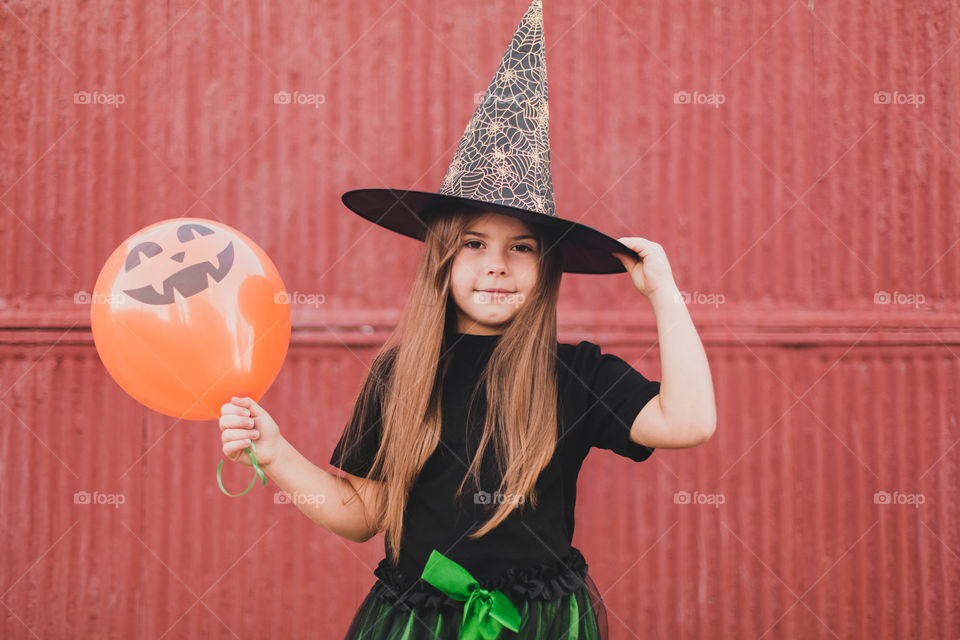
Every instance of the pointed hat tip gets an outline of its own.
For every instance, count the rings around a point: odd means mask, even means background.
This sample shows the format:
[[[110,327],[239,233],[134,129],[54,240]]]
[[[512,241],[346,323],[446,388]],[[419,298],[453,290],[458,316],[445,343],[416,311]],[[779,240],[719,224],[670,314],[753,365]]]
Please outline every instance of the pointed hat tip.
[[[457,150],[439,189],[439,193],[556,216],[549,162],[549,141],[547,80],[541,0],[532,0],[503,55],[498,69],[466,127]]]

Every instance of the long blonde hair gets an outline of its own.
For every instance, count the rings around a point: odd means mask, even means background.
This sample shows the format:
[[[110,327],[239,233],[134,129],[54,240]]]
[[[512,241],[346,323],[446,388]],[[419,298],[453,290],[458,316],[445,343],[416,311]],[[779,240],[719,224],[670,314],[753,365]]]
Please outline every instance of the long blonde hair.
[[[398,561],[403,531],[403,515],[410,492],[420,472],[439,444],[441,429],[441,391],[450,353],[444,353],[444,335],[455,327],[454,301],[450,293],[450,270],[468,224],[484,212],[459,210],[429,218],[422,258],[400,322],[377,355],[355,399],[353,414],[345,432],[346,442],[357,446],[371,403],[382,397],[382,439],[367,478],[385,483],[386,497],[377,514],[377,529],[385,531],[393,563]],[[492,443],[498,470],[503,474],[499,493],[524,499],[502,500],[491,518],[469,537],[476,540],[500,524],[514,508],[537,508],[536,480],[555,453],[557,433],[556,311],[562,272],[562,255],[555,235],[539,225],[530,225],[539,242],[537,285],[501,335],[476,388],[486,387],[486,415],[478,449],[455,495],[459,499],[469,478],[479,489],[481,462],[486,448]],[[348,456],[353,446],[347,445],[343,454]],[[425,371],[424,363],[437,363]]]

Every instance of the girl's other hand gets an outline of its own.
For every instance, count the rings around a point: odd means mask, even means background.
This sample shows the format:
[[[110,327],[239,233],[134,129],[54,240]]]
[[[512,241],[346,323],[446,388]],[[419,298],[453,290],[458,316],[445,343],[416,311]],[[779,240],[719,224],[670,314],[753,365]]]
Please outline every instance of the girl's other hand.
[[[641,237],[622,237],[617,240],[634,251],[640,256],[639,260],[630,255],[617,252],[613,252],[614,256],[618,258],[625,267],[638,291],[650,298],[658,290],[667,290],[676,289],[672,271],[662,246],[656,243]]]
[[[245,449],[249,446],[251,441],[255,442],[257,463],[261,467],[266,467],[276,458],[282,439],[278,425],[267,412],[249,397],[233,397],[230,402],[222,405],[219,423],[221,429],[222,449],[224,454],[229,460],[248,466],[252,466]]]

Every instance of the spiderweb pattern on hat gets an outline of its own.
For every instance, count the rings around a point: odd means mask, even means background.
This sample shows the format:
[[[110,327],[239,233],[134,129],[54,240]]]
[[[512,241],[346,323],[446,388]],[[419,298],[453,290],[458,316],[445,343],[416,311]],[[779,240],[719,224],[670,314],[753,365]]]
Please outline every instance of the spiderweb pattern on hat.
[[[438,193],[525,209],[556,217],[549,160],[548,106],[542,7],[542,0],[536,0],[528,8],[501,62],[499,69],[470,120]]]

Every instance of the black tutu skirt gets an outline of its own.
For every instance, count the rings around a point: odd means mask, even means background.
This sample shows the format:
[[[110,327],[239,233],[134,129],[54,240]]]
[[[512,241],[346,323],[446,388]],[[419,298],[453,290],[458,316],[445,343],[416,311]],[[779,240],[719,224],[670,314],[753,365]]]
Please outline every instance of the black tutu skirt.
[[[510,571],[492,580],[478,580],[481,588],[501,590],[517,608],[522,619],[517,632],[504,627],[496,640],[607,640],[607,625],[606,612],[599,591],[587,572],[588,566],[579,550],[571,546],[571,552],[563,559]],[[464,603],[453,599],[421,579],[412,580],[383,559],[373,573],[378,579],[362,602],[348,629],[344,640],[454,640],[458,638],[463,617]]]

